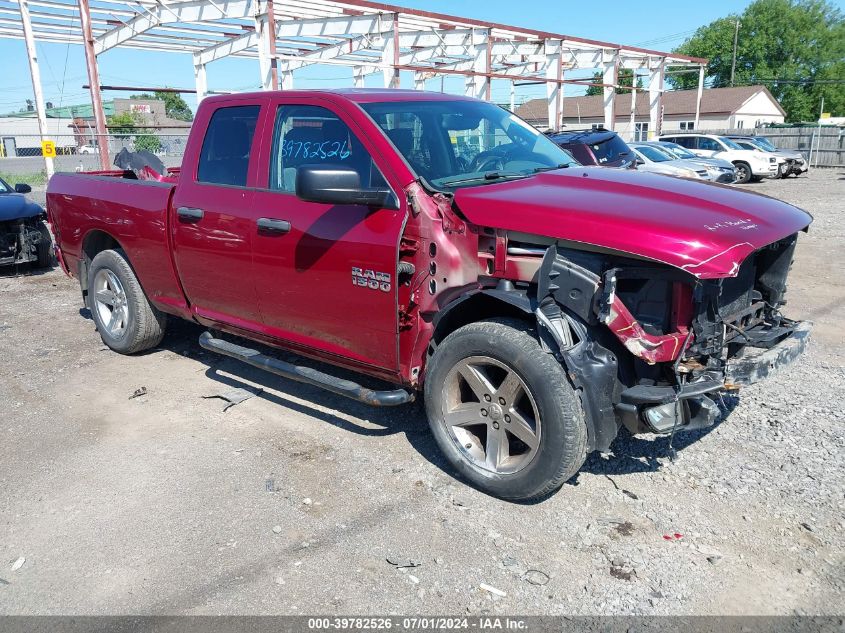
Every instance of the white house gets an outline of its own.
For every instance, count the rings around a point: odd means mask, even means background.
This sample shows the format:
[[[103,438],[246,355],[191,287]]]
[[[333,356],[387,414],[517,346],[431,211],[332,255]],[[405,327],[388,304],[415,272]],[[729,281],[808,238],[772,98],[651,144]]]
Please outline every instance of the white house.
[[[698,129],[702,131],[756,127],[764,123],[783,123],[786,113],[765,86],[736,87],[705,89],[702,95]],[[647,140],[654,137],[655,130],[649,130],[649,91],[637,90],[636,95],[635,123],[632,130],[631,121],[632,94],[617,94],[614,99],[615,131],[625,139],[638,140]],[[663,94],[663,131],[692,130],[694,126],[697,91],[692,90],[668,91]],[[603,96],[563,97],[563,129],[574,129],[604,124]],[[526,102],[516,109],[515,113],[542,130],[548,128],[547,99],[534,99]]]

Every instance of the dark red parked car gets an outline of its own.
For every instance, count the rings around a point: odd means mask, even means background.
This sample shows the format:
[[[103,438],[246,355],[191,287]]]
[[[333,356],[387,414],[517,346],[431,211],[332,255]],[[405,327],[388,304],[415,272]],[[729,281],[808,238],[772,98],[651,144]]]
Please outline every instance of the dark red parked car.
[[[550,493],[578,471],[589,451],[606,451],[623,425],[631,432],[673,433],[714,423],[718,393],[761,379],[802,351],[810,326],[783,317],[786,281],[798,234],[810,225],[810,215],[784,202],[730,188],[636,172],[576,166],[558,146],[521,120],[491,103],[436,93],[381,90],[269,92],[212,97],[201,102],[179,173],[161,174],[144,165],[132,171],[56,175],[48,185],[47,206],[65,270],[77,279],[105,344],[123,354],[158,346],[169,316],[193,320],[211,329],[266,343],[393,383],[393,388],[377,390],[285,362],[206,332],[199,344],[260,368],[374,405],[401,405],[422,394],[433,434],[454,469],[479,488],[506,499],[533,499]]]

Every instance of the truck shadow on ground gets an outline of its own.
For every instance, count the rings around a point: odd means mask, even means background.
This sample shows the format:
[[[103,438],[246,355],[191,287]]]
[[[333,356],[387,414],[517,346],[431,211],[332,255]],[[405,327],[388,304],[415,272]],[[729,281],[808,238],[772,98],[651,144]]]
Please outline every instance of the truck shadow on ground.
[[[208,395],[234,388],[253,390],[257,387],[262,390],[254,396],[280,407],[280,416],[285,414],[285,409],[311,417],[348,432],[370,437],[381,437],[403,433],[413,448],[431,463],[453,476],[447,462],[442,457],[430,433],[422,404],[419,400],[406,406],[380,408],[367,405],[313,386],[282,378],[227,357],[210,352],[199,346],[198,339],[206,328],[186,321],[171,319],[168,324],[167,334],[160,345],[146,353],[167,350],[203,363],[207,366],[205,376],[221,385],[221,389],[211,389]],[[394,386],[325,364],[241,338],[238,342],[285,361],[314,368],[339,377],[361,383],[373,389],[392,389]],[[238,337],[228,337],[234,341]]]
[[[234,388],[261,389],[255,396],[279,407],[279,416],[285,415],[285,410],[303,414],[347,432],[367,437],[382,437],[403,433],[410,445],[425,459],[451,477],[457,476],[438,448],[429,430],[424,408],[420,399],[409,405],[392,408],[377,408],[304,384],[282,378],[229,358],[205,350],[199,346],[198,338],[206,328],[186,321],[173,319],[169,322],[167,335],[158,347],[145,353],[150,354],[166,350],[206,364],[205,376],[221,385],[220,389],[210,389],[208,395]],[[611,447],[612,455],[590,454],[578,475],[568,481],[566,485],[577,485],[580,473],[603,476],[655,472],[670,458],[669,436],[632,436],[622,428]],[[362,382],[368,387],[379,389],[392,388],[388,384],[364,378],[360,375],[276,349],[249,342],[250,346],[268,354],[293,363],[306,365],[346,379]],[[738,396],[726,396],[718,402],[723,414],[712,427],[675,434],[672,443],[678,459],[683,459],[683,451],[718,427],[740,402]],[[89,311],[82,309],[80,315],[90,319]]]

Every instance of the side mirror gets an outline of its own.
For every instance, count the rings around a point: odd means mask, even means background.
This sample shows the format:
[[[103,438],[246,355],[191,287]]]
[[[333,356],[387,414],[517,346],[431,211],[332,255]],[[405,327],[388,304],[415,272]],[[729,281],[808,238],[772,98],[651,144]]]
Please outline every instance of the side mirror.
[[[17,183],[19,184],[15,184],[14,188],[17,193],[24,194],[31,192],[31,186],[27,184],[21,183]]]
[[[339,205],[359,205],[396,210],[399,206],[395,194],[388,188],[365,188],[361,186],[359,174],[355,171],[339,165],[303,165],[297,168],[295,183],[295,192],[297,197],[305,201]]]
[[[640,158],[636,158],[634,162],[637,166],[645,164],[645,162],[644,160]]]

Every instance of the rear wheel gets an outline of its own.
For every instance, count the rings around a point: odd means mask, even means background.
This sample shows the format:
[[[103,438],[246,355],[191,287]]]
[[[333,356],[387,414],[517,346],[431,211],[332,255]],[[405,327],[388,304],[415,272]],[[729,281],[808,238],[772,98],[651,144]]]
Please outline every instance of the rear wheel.
[[[745,184],[751,180],[752,174],[749,164],[741,161],[734,163],[736,171],[736,178],[735,182],[741,184]]]
[[[125,354],[131,354],[151,348],[159,344],[163,337],[166,325],[166,315],[150,304],[123,252],[117,249],[102,251],[94,257],[88,272],[88,306],[103,341],[112,350]]]
[[[474,323],[456,330],[439,344],[430,362],[425,382],[425,402],[431,429],[440,448],[450,463],[464,478],[483,491],[504,499],[525,501],[541,498],[555,491],[582,466],[586,453],[586,427],[579,399],[557,360],[541,348],[530,327],[515,319],[497,319]]]

